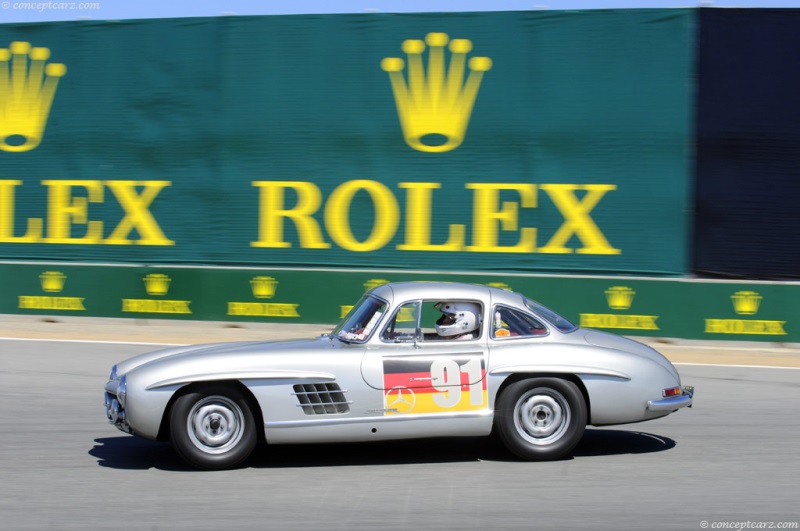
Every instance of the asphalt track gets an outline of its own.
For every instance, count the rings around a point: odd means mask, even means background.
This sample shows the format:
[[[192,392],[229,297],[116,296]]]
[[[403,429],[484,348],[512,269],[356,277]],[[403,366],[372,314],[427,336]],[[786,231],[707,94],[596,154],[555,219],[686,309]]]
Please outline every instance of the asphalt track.
[[[492,439],[449,439],[346,445],[261,446],[240,470],[200,473],[187,468],[168,445],[127,436],[106,423],[101,390],[112,363],[158,346],[118,342],[175,343],[303,335],[316,329],[231,328],[203,326],[70,322],[49,323],[0,318],[0,338],[0,354],[0,530],[122,529],[294,529],[688,529],[719,528],[720,523],[766,525],[800,521],[800,460],[798,456],[800,393],[799,349],[776,345],[731,346],[668,342],[660,344],[678,364],[684,382],[697,386],[695,407],[649,423],[589,430],[572,457],[553,463],[519,463]]]

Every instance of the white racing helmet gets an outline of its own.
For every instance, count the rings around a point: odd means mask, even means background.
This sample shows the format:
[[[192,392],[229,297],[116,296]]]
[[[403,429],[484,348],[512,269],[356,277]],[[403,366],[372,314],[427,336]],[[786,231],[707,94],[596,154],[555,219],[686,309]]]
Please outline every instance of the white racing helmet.
[[[466,302],[440,302],[435,305],[435,308],[444,314],[436,321],[435,327],[439,336],[446,337],[467,333],[477,329],[479,325],[480,308],[478,304]]]

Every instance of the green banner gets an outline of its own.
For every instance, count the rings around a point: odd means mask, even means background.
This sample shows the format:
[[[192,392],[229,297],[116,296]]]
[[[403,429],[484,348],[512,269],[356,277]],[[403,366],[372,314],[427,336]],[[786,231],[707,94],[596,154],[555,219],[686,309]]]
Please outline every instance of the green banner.
[[[98,317],[335,324],[366,290],[391,281],[458,281],[491,285],[518,291],[549,306],[583,327],[601,329],[624,335],[701,339],[800,342],[800,283],[739,282],[666,279],[480,274],[456,274],[391,271],[339,271],[328,269],[261,269],[123,266],[96,266],[45,263],[37,264],[0,264],[0,314],[93,316]]]
[[[0,25],[0,259],[284,266],[328,266],[350,268],[419,268],[424,270],[623,272],[676,275],[687,272],[693,10],[645,10],[551,11],[401,15],[385,14],[241,17]]]

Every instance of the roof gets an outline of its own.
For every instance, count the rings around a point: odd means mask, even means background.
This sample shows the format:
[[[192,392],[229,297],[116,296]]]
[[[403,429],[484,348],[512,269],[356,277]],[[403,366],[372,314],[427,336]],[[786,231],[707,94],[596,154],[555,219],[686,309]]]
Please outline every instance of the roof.
[[[523,295],[499,288],[482,285],[451,282],[432,282],[418,281],[416,282],[402,282],[385,284],[373,289],[371,293],[392,303],[416,299],[439,300],[462,300],[466,299],[479,300],[487,304],[502,302],[508,304],[521,305]]]

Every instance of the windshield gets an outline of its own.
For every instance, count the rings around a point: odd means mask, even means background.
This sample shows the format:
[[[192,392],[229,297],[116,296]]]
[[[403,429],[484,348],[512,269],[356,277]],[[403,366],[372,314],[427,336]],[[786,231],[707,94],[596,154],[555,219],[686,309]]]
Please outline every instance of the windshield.
[[[361,342],[366,341],[379,322],[385,311],[387,306],[386,302],[370,295],[364,295],[337,327],[333,330],[332,335],[344,341]]]
[[[549,323],[563,333],[568,333],[577,330],[577,326],[572,323],[568,320],[550,309],[535,301],[525,298],[525,303],[527,307],[543,318]]]

